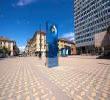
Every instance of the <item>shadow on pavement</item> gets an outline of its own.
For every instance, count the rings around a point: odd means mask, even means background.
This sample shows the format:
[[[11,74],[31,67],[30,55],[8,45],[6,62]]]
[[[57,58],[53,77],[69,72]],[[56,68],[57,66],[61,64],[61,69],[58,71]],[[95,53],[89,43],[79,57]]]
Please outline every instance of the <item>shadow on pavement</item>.
[[[106,59],[110,60],[110,56],[100,56],[95,59]]]
[[[4,60],[6,58],[0,58],[0,60]]]

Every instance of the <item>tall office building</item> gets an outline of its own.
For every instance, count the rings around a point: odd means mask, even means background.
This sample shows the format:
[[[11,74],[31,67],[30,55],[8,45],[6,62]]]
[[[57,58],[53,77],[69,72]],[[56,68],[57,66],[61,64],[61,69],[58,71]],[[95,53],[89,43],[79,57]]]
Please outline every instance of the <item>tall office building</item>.
[[[106,32],[107,28],[110,24],[110,0],[74,0],[74,21],[75,31],[75,35],[76,45],[79,51],[83,53],[87,53],[87,52],[89,53],[95,51],[96,47],[95,46],[95,42],[96,44],[95,37],[96,39],[95,35],[98,36],[103,37]],[[103,36],[101,36],[102,34]],[[97,34],[99,35],[96,35]]]

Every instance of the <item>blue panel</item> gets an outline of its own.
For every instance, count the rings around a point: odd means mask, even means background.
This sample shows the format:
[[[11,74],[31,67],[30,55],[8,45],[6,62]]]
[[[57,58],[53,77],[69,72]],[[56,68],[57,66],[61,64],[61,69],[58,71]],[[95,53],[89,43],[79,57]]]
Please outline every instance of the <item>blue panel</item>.
[[[46,41],[48,48],[47,46],[48,49],[47,54],[48,52],[47,57],[48,61],[47,59],[48,63],[47,61],[48,64],[48,67],[53,67],[58,66],[58,33],[57,26],[55,24],[47,23],[47,30],[46,37]]]

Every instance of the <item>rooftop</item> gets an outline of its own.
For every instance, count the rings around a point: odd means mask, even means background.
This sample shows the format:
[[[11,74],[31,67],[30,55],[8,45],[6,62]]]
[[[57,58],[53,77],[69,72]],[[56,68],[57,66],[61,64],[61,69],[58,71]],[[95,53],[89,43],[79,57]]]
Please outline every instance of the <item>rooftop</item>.
[[[13,42],[15,41],[11,40],[8,38],[1,36],[0,37],[0,41],[4,41]]]

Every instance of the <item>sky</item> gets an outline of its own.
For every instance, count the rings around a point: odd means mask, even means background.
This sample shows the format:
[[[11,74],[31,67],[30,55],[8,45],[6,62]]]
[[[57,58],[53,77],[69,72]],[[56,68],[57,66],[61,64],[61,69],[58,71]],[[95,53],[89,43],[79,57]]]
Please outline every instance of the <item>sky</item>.
[[[37,32],[39,29],[40,24],[41,24],[41,28],[44,32],[45,30],[45,22],[47,21],[56,23],[58,27],[59,37],[66,37],[72,39],[73,39],[74,35],[74,31],[73,20],[74,22],[73,15],[73,0],[0,0],[0,36],[3,36],[11,39],[16,41],[18,46],[20,47],[24,47],[26,45],[26,41],[32,37],[36,30]]]

